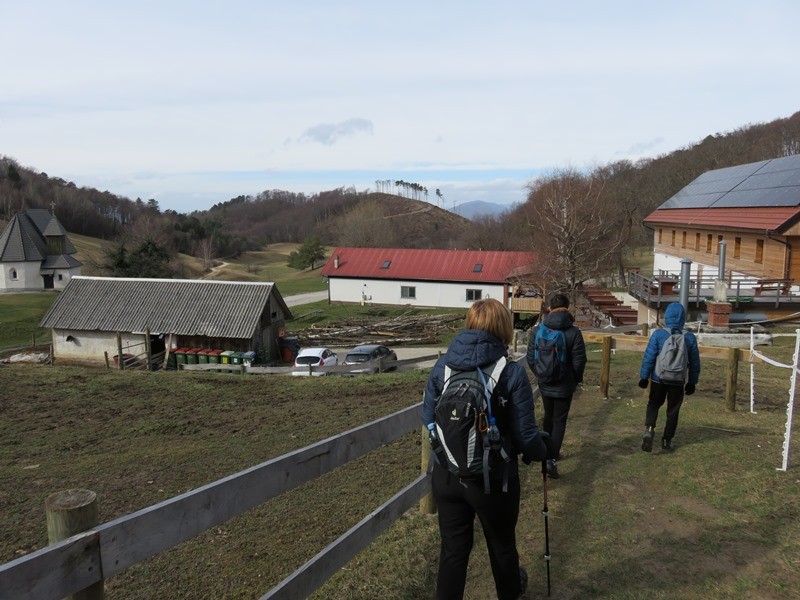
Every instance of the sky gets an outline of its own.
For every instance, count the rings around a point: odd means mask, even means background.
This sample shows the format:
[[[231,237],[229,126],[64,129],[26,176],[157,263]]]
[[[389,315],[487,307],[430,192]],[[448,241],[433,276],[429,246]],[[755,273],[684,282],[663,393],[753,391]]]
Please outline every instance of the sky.
[[[695,143],[707,136],[791,116],[800,109],[799,37],[800,3],[795,0],[728,1],[481,1],[393,2],[344,0],[104,1],[0,0],[0,55],[4,56],[0,89],[0,154],[37,171],[129,198],[156,199],[161,208],[191,213],[238,196],[278,189],[310,194],[340,187],[376,190],[376,180],[403,180],[427,186],[432,203],[440,188],[445,208],[477,200],[505,204],[525,201],[526,185],[540,175],[566,168],[586,169],[624,159],[652,158]]]

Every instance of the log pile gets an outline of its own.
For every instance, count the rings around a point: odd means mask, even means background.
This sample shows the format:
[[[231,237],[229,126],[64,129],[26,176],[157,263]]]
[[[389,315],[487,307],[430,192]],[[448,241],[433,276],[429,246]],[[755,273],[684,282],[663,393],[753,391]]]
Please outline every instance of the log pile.
[[[358,317],[349,318],[335,324],[324,326],[313,326],[293,333],[303,346],[315,345],[324,346],[347,346],[370,343],[377,343],[389,346],[403,344],[438,344],[443,336],[459,327],[464,318],[464,314],[424,315],[413,315],[409,313],[385,319]]]

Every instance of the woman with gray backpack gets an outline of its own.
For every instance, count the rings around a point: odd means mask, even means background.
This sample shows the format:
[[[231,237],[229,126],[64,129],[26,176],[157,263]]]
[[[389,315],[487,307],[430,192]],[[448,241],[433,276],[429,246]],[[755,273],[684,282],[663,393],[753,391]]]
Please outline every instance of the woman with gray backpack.
[[[644,452],[651,452],[659,410],[667,402],[666,422],[661,443],[662,452],[673,452],[672,440],[676,432],[680,409],[685,395],[693,394],[700,375],[701,365],[697,339],[692,332],[684,331],[686,311],[681,303],[673,302],[667,306],[664,316],[665,327],[654,331],[649,340],[641,365],[639,387],[645,390],[650,384],[650,389],[645,419],[645,429],[641,447]]]

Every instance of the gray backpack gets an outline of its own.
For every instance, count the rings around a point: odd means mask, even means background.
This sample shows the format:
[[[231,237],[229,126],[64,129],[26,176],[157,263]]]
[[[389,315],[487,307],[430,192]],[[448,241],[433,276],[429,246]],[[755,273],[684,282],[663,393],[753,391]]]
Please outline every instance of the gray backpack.
[[[688,371],[688,355],[684,333],[682,330],[677,332],[670,332],[669,337],[665,341],[655,361],[655,374],[664,384],[682,385],[686,382]]]

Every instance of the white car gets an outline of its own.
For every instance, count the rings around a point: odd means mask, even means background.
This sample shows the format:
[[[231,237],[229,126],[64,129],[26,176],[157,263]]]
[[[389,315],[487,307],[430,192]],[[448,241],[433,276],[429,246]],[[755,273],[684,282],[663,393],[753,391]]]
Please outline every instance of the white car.
[[[328,373],[320,371],[315,371],[309,372],[309,366],[314,367],[333,366],[338,365],[338,355],[327,348],[305,348],[300,350],[295,360],[294,365],[296,370],[292,371],[292,376],[306,376],[310,374],[317,376],[327,375]]]

